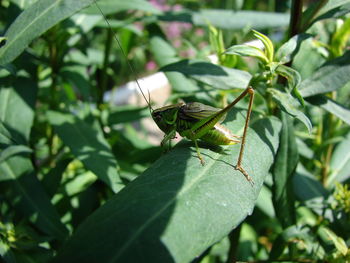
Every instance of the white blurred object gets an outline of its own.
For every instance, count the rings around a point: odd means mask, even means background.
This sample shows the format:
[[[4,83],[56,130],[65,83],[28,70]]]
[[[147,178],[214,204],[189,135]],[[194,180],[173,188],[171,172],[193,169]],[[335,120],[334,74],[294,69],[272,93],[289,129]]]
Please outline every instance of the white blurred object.
[[[141,96],[141,93],[137,85],[136,81],[131,81],[113,90],[105,92],[104,97],[104,102],[109,102],[115,105],[127,104],[133,95]],[[156,90],[161,89],[168,85],[168,80],[163,72],[159,72],[143,78],[138,79],[139,85],[145,95],[147,99],[149,91],[153,100],[152,95]]]

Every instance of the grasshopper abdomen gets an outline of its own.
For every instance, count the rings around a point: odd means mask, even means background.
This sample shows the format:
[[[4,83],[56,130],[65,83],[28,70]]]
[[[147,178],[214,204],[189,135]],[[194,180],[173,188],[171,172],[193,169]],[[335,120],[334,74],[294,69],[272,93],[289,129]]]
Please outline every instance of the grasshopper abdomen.
[[[239,136],[233,134],[228,128],[223,125],[219,124],[216,124],[215,126],[199,139],[210,144],[217,145],[232,145],[240,142],[239,137]]]

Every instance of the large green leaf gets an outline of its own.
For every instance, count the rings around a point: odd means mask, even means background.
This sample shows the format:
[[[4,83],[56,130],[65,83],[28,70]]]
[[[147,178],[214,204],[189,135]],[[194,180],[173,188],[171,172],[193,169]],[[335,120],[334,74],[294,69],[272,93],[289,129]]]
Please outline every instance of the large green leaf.
[[[250,81],[252,77],[248,72],[240,70],[228,68],[210,63],[206,61],[194,60],[184,60],[163,66],[160,70],[167,72],[172,71],[179,72],[194,79],[209,85],[215,88],[220,89],[231,89],[235,88],[244,89],[248,86]]]
[[[85,7],[93,3],[96,0],[77,0],[73,1],[69,0],[38,0],[33,4],[22,12],[11,25],[5,34],[7,41],[5,45],[0,50],[0,66],[10,62],[23,52],[23,51],[30,43],[34,39],[59,22]]]
[[[299,87],[300,92],[303,97],[307,97],[336,90],[341,88],[350,81],[350,50],[344,54],[344,55],[329,62],[320,67],[316,72],[302,82]]]
[[[275,117],[257,120],[249,129],[243,165],[256,182],[253,187],[241,173],[234,169],[233,165],[237,160],[240,145],[221,147],[210,147],[203,145],[200,150],[206,162],[204,166],[199,163],[193,143],[184,140],[168,153],[155,162],[151,167],[129,184],[119,193],[113,197],[86,220],[79,228],[58,254],[54,262],[189,262],[211,245],[220,240],[239,224],[247,216],[251,214],[264,180],[273,162],[278,144],[281,125]],[[235,110],[228,114],[226,125],[234,131],[242,130],[244,118],[239,111]]]
[[[109,145],[104,137],[101,129],[96,129],[77,117],[70,114],[53,111],[48,111],[48,117],[49,121],[63,142],[69,147],[72,152],[85,166],[85,167],[93,172],[103,181],[108,185],[109,185],[114,192],[118,192],[123,186],[117,171],[117,163],[112,153]]]
[[[273,168],[273,178],[274,182],[272,190],[273,190],[273,200],[275,211],[279,211],[276,214],[283,228],[290,226],[296,223],[294,199],[293,187],[292,182],[294,174],[298,161],[298,154],[293,125],[293,118],[284,112],[281,112],[282,125],[282,129],[280,138],[280,142]]]

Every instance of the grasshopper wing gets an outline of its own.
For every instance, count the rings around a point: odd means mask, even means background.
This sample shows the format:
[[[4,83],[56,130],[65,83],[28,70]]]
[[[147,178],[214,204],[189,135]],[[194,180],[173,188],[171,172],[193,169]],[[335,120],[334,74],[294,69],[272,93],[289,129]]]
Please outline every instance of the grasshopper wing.
[[[181,107],[179,113],[181,118],[185,120],[194,121],[196,121],[207,118],[220,111],[221,109],[213,107],[197,102],[189,102],[191,103],[187,103]],[[226,117],[226,113],[219,121],[219,123],[223,122]]]

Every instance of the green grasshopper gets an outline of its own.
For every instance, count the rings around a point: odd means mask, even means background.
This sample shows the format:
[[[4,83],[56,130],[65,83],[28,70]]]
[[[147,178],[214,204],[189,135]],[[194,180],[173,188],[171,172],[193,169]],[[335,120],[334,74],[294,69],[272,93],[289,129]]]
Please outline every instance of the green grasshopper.
[[[165,134],[161,144],[163,145],[175,137],[177,131],[181,136],[193,141],[195,145],[198,157],[202,165],[205,163],[203,158],[200,153],[197,141],[198,139],[213,145],[232,145],[240,142],[239,136],[235,135],[227,128],[220,123],[224,121],[228,112],[233,108],[233,106],[249,93],[250,97],[244,129],[241,142],[241,146],[237,163],[235,167],[238,170],[243,173],[247,180],[251,183],[253,183],[252,179],[242,167],[242,162],[247,131],[251,113],[254,96],[254,88],[248,87],[232,102],[223,109],[218,109],[198,102],[184,103],[180,103],[163,107],[158,109],[153,110],[148,100],[146,100],[153,119],[157,125]],[[145,99],[146,99],[138,83],[137,85]]]
[[[235,169],[241,172],[252,185],[254,182],[242,166],[242,162],[246,138],[247,131],[251,113],[254,96],[254,89],[251,87],[246,88],[237,98],[223,109],[216,108],[196,102],[188,103],[180,103],[163,107],[155,110],[151,107],[150,100],[150,93],[148,100],[143,92],[137,79],[137,75],[131,63],[127,59],[127,63],[133,74],[138,88],[146,102],[150,111],[152,118],[157,125],[165,134],[161,144],[162,146],[174,139],[177,132],[181,136],[193,141],[196,148],[197,155],[202,165],[206,164],[200,152],[197,141],[201,140],[213,145],[232,145],[241,142],[241,145],[238,160]],[[243,98],[247,95],[248,93],[250,97],[245,123],[244,129],[241,141],[239,140],[239,136],[235,135],[227,128],[221,124],[225,119],[228,112]],[[127,58],[125,53],[115,32],[113,32],[116,41],[124,57]],[[113,31],[107,19],[95,0],[96,6],[100,11],[111,31]]]

